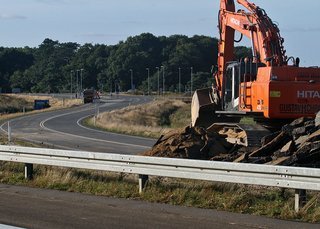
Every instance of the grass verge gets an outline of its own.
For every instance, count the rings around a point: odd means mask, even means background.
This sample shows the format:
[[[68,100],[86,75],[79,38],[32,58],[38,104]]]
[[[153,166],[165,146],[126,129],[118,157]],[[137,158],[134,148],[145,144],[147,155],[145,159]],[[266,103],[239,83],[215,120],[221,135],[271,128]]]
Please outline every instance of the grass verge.
[[[315,192],[309,192],[308,197],[309,201],[303,209],[298,213],[294,213],[294,192],[291,190],[285,190],[277,188],[268,188],[257,186],[237,185],[179,179],[151,177],[143,193],[139,195],[137,178],[135,175],[131,175],[120,173],[102,172],[76,169],[68,169],[56,167],[35,165],[34,170],[34,179],[29,181],[24,179],[24,168],[22,164],[7,162],[0,162],[0,182],[6,184],[53,189],[72,192],[76,192],[120,198],[143,200],[153,202],[220,210],[242,213],[266,216],[282,219],[297,220],[309,222],[320,222],[320,194]]]
[[[178,100],[164,99],[160,100],[156,100],[147,104],[131,106],[119,110],[100,113],[94,122],[94,118],[89,118],[83,121],[84,125],[86,125],[108,131],[113,132],[132,135],[147,137],[157,138],[161,135],[167,133],[173,129],[187,126],[190,122],[190,105]]]

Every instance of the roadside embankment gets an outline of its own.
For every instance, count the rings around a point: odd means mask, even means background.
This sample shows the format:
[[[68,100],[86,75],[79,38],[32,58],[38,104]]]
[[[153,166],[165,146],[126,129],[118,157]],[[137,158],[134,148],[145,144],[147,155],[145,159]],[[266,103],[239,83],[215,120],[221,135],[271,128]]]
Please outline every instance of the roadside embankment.
[[[129,106],[123,109],[107,112],[100,113],[95,119],[95,117],[85,120],[86,124],[92,126],[108,131],[132,135],[137,135],[147,137],[157,138],[162,134],[167,133],[175,128],[182,127],[190,123],[190,105],[184,102],[177,100],[163,99],[165,100],[155,100],[146,104]]]

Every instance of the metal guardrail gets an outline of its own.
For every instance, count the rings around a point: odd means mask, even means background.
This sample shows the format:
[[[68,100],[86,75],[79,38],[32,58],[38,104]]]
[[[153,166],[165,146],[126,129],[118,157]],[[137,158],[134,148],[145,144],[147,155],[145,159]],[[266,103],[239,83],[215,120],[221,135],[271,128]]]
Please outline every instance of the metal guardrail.
[[[125,155],[79,151],[61,150],[0,145],[0,161],[6,161],[26,163],[25,169],[26,177],[32,177],[32,164],[37,164],[76,168],[128,173],[135,174],[139,174],[139,182],[140,192],[142,190],[148,175],[157,176],[201,180],[266,186],[296,189],[296,210],[299,210],[299,204],[303,199],[301,190],[311,190],[320,191],[320,169],[263,165],[220,162],[165,158]]]

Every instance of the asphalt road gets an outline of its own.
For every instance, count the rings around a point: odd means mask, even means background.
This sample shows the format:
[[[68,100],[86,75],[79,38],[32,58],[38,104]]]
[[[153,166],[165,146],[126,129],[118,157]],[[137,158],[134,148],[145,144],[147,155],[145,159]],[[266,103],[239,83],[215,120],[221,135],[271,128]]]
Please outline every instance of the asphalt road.
[[[223,212],[219,211],[175,206],[132,200],[110,198],[74,193],[63,192],[52,190],[45,190],[15,186],[0,185],[0,224],[10,225],[27,228],[75,228],[79,229],[84,228],[175,228],[223,228],[227,229],[232,228],[283,228],[296,229],[311,228],[319,228],[319,225],[291,222],[255,216]]]
[[[150,148],[155,143],[154,139],[145,138],[116,134],[87,128],[81,125],[81,120],[89,116],[91,116],[97,112],[97,104],[88,104],[81,106],[66,110],[62,110],[51,112],[46,112],[28,116],[20,117],[9,122],[12,130],[12,136],[29,141],[40,143],[52,148],[72,149],[86,151],[92,151],[109,153],[130,154],[136,154],[144,151]],[[108,98],[103,99],[99,105],[99,112],[109,111],[127,106],[130,104],[140,104],[151,100],[147,97],[119,96],[120,97]],[[1,127],[2,131],[8,130],[5,122]]]

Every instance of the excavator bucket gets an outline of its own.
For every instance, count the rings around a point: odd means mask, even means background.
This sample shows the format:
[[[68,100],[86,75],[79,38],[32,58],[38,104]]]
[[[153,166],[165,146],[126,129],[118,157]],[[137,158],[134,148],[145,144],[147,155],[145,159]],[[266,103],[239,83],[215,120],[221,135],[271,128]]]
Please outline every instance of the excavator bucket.
[[[218,108],[218,106],[215,102],[213,97],[212,88],[207,88],[203,89],[200,89],[196,90],[192,98],[191,111],[192,126],[198,126],[207,127],[211,125],[212,124],[215,112]]]

